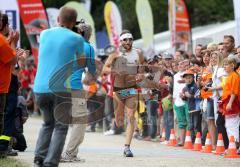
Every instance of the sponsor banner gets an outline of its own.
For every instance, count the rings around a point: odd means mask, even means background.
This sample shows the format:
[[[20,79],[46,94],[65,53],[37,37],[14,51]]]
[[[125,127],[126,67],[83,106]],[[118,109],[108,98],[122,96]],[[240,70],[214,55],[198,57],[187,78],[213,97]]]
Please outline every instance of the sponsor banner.
[[[169,24],[171,35],[172,43],[172,47],[176,50],[180,49],[183,50],[188,51],[192,51],[192,47],[191,30],[188,13],[184,0],[169,0]]]
[[[11,28],[14,30],[18,30],[16,31],[20,32],[20,20],[19,11],[18,7],[17,0],[0,0],[0,4],[1,4],[0,8],[1,12],[7,14],[8,16],[10,29]]]
[[[49,22],[49,26],[51,27],[55,27],[58,26],[58,21],[57,20],[59,13],[59,9],[55,8],[48,8],[46,9]]]
[[[120,42],[119,36],[122,31],[122,20],[121,15],[118,8],[114,2],[110,1],[109,1],[105,4],[104,11],[104,16],[105,22],[107,29],[108,35],[110,42],[110,44],[115,46],[115,47],[119,48]]]
[[[234,0],[234,10],[236,25],[236,44],[235,44],[236,46],[240,45],[240,0]]]
[[[140,28],[140,30],[144,44],[144,48],[143,48],[145,56],[147,57],[151,57],[154,56],[154,43],[153,45],[154,39],[154,30],[153,19],[152,10],[148,0],[137,0],[136,5],[136,10],[138,21]]]
[[[20,12],[20,15],[24,25],[26,32],[27,35],[31,45],[32,51],[34,58],[36,64],[37,62],[38,52],[39,42],[39,38],[41,31],[48,28],[48,22],[44,7],[41,0],[18,0],[18,4]]]

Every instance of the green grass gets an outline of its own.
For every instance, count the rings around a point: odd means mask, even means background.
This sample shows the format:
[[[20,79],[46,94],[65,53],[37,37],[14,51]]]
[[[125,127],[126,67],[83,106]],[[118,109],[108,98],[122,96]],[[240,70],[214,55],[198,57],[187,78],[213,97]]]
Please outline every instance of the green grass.
[[[20,161],[12,158],[5,158],[1,159],[0,157],[0,167],[27,167],[29,166]]]

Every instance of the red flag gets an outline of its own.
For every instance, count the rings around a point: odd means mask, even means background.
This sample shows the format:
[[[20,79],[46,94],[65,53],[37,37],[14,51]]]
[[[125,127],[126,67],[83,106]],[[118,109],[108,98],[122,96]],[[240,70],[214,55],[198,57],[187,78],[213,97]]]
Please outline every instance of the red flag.
[[[176,48],[175,49],[175,50],[179,49],[187,51],[192,51],[192,47],[191,30],[188,13],[184,0],[169,0],[169,25],[171,33],[172,39],[172,47]]]
[[[18,0],[19,9],[20,11],[20,15],[24,25],[26,32],[27,35],[31,45],[32,51],[34,58],[36,64],[37,62],[38,53],[39,41],[39,37],[42,30],[47,29],[49,25],[48,24],[47,16],[41,0]]]

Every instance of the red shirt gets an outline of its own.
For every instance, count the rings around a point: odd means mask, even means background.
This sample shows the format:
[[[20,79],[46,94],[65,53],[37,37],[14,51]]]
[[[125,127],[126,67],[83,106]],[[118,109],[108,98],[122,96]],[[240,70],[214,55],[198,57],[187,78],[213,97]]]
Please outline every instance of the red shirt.
[[[34,84],[34,80],[36,75],[36,68],[32,68],[34,69],[29,70],[29,74],[30,84]]]
[[[20,74],[21,87],[25,89],[28,88],[29,88],[30,80],[30,74],[29,70],[25,69],[24,69],[20,71],[19,76]]]

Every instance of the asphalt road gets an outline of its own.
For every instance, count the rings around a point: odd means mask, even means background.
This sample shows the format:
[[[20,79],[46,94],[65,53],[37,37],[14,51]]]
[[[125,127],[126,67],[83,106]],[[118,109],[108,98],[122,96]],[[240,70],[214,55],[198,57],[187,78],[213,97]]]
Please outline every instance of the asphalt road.
[[[156,142],[140,141],[134,139],[131,147],[133,152],[135,156],[134,158],[127,158],[123,157],[124,135],[108,136],[104,136],[103,133],[98,132],[96,133],[86,133],[85,139],[83,143],[80,147],[79,156],[85,160],[85,162],[75,163],[61,163],[59,167],[80,167],[124,167],[128,166],[135,167],[204,167],[240,167],[240,159],[226,159],[221,156],[217,156],[212,154],[191,151],[180,148],[173,147],[169,147]],[[16,158],[26,162],[31,167],[33,166],[34,149],[38,135],[38,132],[41,126],[41,122],[42,122],[40,118],[30,118],[25,126],[25,135],[27,140],[28,146],[27,151],[18,154],[20,155]]]

